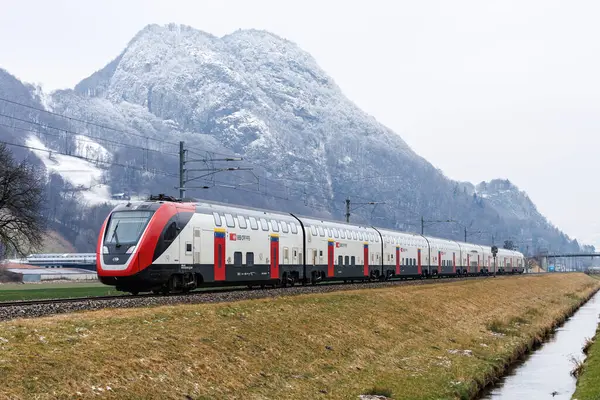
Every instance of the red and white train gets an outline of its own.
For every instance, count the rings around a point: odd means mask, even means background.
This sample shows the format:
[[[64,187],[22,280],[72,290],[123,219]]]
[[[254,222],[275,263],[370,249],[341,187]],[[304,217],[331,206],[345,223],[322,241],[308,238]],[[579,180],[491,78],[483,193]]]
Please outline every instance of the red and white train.
[[[168,293],[189,290],[202,286],[249,285],[292,285],[296,283],[314,283],[330,280],[355,280],[421,278],[437,276],[459,276],[498,273],[523,273],[525,261],[521,253],[499,248],[495,261],[489,247],[378,228],[298,216],[292,214],[205,202],[191,203],[160,196],[147,201],[116,206],[102,226],[97,245],[97,273],[103,283],[134,294],[147,291]]]

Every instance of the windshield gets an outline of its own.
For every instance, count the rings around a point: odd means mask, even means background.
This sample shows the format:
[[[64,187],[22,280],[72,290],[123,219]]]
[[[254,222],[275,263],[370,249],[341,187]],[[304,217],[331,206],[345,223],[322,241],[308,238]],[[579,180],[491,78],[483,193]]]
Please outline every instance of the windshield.
[[[134,244],[138,241],[150,218],[153,213],[152,211],[125,211],[121,212],[116,212],[112,214],[106,234],[104,244],[115,244],[119,246],[123,244]]]

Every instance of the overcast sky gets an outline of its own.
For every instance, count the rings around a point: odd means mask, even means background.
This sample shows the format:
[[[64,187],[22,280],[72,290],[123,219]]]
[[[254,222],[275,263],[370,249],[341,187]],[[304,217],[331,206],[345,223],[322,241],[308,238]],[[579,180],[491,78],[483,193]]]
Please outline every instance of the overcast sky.
[[[71,87],[112,60],[135,34],[147,24],[182,23],[221,36],[240,28],[266,29],[293,41],[310,53],[352,101],[402,136],[409,145],[452,179],[475,182],[506,177],[528,193],[543,214],[572,237],[600,248],[600,184],[598,180],[600,140],[600,2],[539,0],[463,1],[393,0],[385,1],[312,0],[294,1],[111,0],[95,1],[73,0],[0,0],[0,66],[23,80],[42,83],[46,90]]]

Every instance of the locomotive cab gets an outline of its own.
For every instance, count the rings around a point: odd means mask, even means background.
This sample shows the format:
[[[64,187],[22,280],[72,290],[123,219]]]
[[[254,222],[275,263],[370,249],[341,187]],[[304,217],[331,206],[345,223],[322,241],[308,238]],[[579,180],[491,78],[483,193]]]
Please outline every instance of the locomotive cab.
[[[105,231],[101,257],[102,257],[102,269],[107,270],[125,270],[129,266],[129,262],[136,250],[137,245],[151,218],[155,211],[137,210],[125,210],[123,211],[116,211],[112,213],[109,219],[107,228]]]

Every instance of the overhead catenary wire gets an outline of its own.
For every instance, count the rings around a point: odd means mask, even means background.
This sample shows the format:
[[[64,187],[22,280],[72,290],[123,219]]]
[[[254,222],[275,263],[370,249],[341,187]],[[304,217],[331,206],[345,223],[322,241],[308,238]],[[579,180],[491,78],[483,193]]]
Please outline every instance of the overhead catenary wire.
[[[22,148],[35,151],[48,152],[59,154],[69,157],[71,157],[79,159],[93,163],[98,163],[105,164],[111,166],[117,166],[131,169],[145,172],[149,172],[154,174],[167,176],[174,177],[178,176],[175,174],[160,170],[143,168],[125,164],[107,161],[101,161],[94,159],[82,156],[74,155],[47,149],[38,148],[31,146],[8,142],[0,139],[0,144],[4,144],[4,145]]]
[[[162,155],[178,157],[176,153],[165,152],[161,150],[138,146],[125,143],[113,140],[81,133],[68,129],[53,126],[46,124],[28,120],[0,113],[0,117],[2,117],[37,126],[47,129],[55,130],[67,134],[75,136],[81,136],[86,138],[109,143],[116,146],[160,153]],[[2,126],[8,127],[13,129],[26,130],[24,128],[2,124]],[[36,133],[53,136],[57,136],[46,132],[34,131]],[[93,144],[93,141],[87,141]]]
[[[5,98],[0,96],[0,101],[19,106],[40,112],[60,118],[61,118],[100,128],[109,130],[115,132],[129,135],[159,142],[162,144],[166,144],[175,146],[179,146],[178,142],[167,141],[162,138],[157,138],[132,132],[87,120],[80,118],[70,116],[30,105]],[[213,154],[231,157],[236,156],[231,154],[221,153],[196,147],[190,147],[190,149],[209,152]]]
[[[179,142],[172,142],[150,137],[151,136],[142,135],[116,128],[75,117],[69,116],[1,97],[0,101],[34,110],[58,117],[92,126],[94,126],[112,131],[146,139],[158,141],[164,144],[168,144],[178,146]],[[66,129],[52,126],[11,116],[4,114],[0,115],[5,117],[36,125],[48,129],[52,129],[80,136],[84,136],[92,139],[99,140],[119,146],[135,148],[142,150],[157,152],[167,155],[177,157],[179,154],[164,152],[159,150],[130,145],[108,139],[96,137],[76,132]],[[220,155],[227,157],[238,157],[238,154],[231,154],[221,153],[196,147],[189,147],[185,149],[190,152],[201,151],[209,154]],[[272,182],[287,189],[294,189],[268,177],[262,177],[262,181]],[[367,197],[357,196],[355,194],[338,192],[339,195],[346,196],[351,195],[355,198],[367,200]],[[268,168],[262,163],[243,160],[252,165],[260,166],[265,169]],[[330,201],[333,199],[323,196],[319,196],[319,198]],[[295,180],[295,182],[299,182],[298,178],[292,178],[289,180]],[[300,181],[309,185],[310,181]],[[44,132],[37,132],[43,135]],[[201,156],[203,154],[195,153]],[[12,128],[19,129],[17,127]]]
[[[160,142],[162,144],[166,144],[178,146],[178,142],[165,141],[165,140],[135,133],[75,117],[70,116],[47,110],[27,104],[0,97],[0,101],[40,112],[60,118],[108,130],[115,132]],[[132,145],[112,140],[84,134],[68,129],[53,126],[0,113],[3,117],[38,126],[42,128],[55,130],[69,134],[85,137],[123,147],[135,148],[140,150],[158,152],[162,154],[177,157],[177,153],[170,153],[159,150]],[[270,182],[285,189],[288,193],[291,191],[298,191],[299,188],[286,185],[274,179],[266,177],[259,177],[254,174],[258,181],[260,187],[261,180],[265,186]],[[212,154],[235,158],[240,156],[236,154],[222,153],[193,146],[185,149],[200,156],[204,155],[197,152],[203,152],[208,155]],[[331,202],[332,206],[335,204],[335,198],[326,196],[314,194],[310,196],[314,199],[320,199]],[[337,191],[335,195],[344,196],[351,196],[358,199],[368,200],[368,198],[350,193]],[[259,166],[266,170],[269,168],[264,164],[259,162],[243,160],[249,164]],[[309,185],[312,181],[301,180],[295,177],[288,179],[298,183],[304,183]],[[288,197],[268,195],[265,188],[264,194],[271,197],[287,200],[291,200]],[[26,129],[14,126],[2,125],[13,129],[26,130]],[[149,171],[148,169],[126,166],[132,169],[137,169],[143,171]],[[52,135],[46,132],[28,130],[36,133]],[[176,176],[176,174],[165,173],[169,176]],[[69,155],[64,153],[53,151],[58,154]],[[89,161],[100,162],[97,160],[89,159]],[[258,193],[264,192],[247,191],[247,192]],[[79,158],[86,159],[85,157],[76,156]]]
[[[61,118],[64,118],[69,120],[104,129],[110,130],[115,132],[143,138],[145,139],[157,141],[161,143],[175,145],[179,144],[176,142],[172,142],[166,141],[161,138],[154,138],[149,136],[137,134],[137,133],[126,131],[106,125],[93,122],[74,117],[69,116],[44,109],[1,97],[0,96],[0,101],[19,106],[44,113]]]

